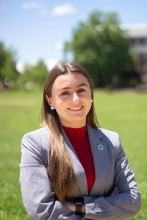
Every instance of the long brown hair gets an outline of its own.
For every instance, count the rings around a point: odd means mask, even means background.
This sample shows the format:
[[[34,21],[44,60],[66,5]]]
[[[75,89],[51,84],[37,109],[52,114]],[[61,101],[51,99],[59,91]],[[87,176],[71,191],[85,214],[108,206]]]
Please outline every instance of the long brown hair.
[[[49,154],[50,152],[49,167],[49,171],[48,175],[51,181],[52,186],[55,193],[58,199],[63,203],[70,192],[71,195],[72,189],[71,185],[75,180],[75,176],[73,167],[70,156],[66,147],[64,141],[62,134],[62,127],[56,110],[51,110],[51,108],[47,101],[45,96],[52,97],[52,87],[57,77],[63,74],[68,74],[66,73],[72,72],[79,73],[85,76],[89,83],[91,91],[91,97],[93,100],[93,85],[91,80],[89,76],[85,70],[80,66],[74,63],[58,63],[50,72],[45,81],[43,94],[42,113],[42,118],[44,125],[48,127],[49,134],[50,138],[50,149]],[[99,127],[95,112],[93,102],[91,108],[87,115],[86,120],[87,124],[94,128]]]

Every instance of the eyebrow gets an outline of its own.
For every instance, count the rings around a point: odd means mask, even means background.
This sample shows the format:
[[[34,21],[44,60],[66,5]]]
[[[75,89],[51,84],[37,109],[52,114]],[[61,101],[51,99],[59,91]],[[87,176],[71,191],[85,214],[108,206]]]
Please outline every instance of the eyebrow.
[[[70,87],[65,87],[61,88],[58,90],[56,91],[67,90],[65,89],[70,89]],[[82,83],[78,85],[77,88],[82,87],[80,86],[84,86],[89,87],[84,83]]]

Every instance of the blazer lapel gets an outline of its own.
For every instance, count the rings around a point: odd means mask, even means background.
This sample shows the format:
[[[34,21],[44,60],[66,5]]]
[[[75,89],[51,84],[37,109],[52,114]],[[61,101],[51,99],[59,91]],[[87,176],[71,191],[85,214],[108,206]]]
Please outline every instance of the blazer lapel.
[[[86,176],[85,171],[76,153],[67,136],[63,129],[62,130],[62,131],[64,139],[66,145],[72,160],[75,174],[76,178],[80,191],[82,195],[88,195],[87,179]]]
[[[105,191],[105,184],[107,180],[108,168],[108,157],[107,144],[100,139],[103,137],[102,133],[100,129],[95,129],[87,125],[87,129],[91,147],[94,164],[95,172],[95,181],[89,195],[94,196],[100,195],[104,195]],[[64,130],[62,130],[63,135],[65,143],[72,160],[75,174],[79,189],[82,195],[88,195],[88,191],[87,180],[86,176],[85,171],[79,159]]]
[[[107,144],[99,139],[103,138],[102,137],[102,134],[100,129],[94,129],[89,126],[87,126],[90,143],[93,157],[94,164],[95,170],[95,181],[90,193],[91,196],[94,196],[102,194],[103,195],[104,184],[107,180],[107,175],[106,177],[108,162],[108,158]]]

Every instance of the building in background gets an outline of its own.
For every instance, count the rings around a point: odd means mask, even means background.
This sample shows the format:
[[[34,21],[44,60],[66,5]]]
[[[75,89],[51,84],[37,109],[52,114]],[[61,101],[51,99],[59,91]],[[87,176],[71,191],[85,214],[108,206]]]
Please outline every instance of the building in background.
[[[138,73],[140,76],[142,83],[147,84],[147,23],[143,24],[125,24],[121,25],[121,28],[126,31],[126,34],[130,41],[133,46],[135,54],[137,59],[135,67],[135,69]]]

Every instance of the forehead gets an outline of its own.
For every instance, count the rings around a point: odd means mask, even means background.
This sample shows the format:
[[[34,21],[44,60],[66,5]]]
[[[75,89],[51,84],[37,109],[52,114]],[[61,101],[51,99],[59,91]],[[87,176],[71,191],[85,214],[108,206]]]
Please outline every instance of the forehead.
[[[53,87],[66,87],[77,86],[83,83],[84,83],[88,86],[90,86],[88,81],[86,77],[80,73],[74,72],[68,72],[70,73],[63,74],[58,76],[54,82]]]

